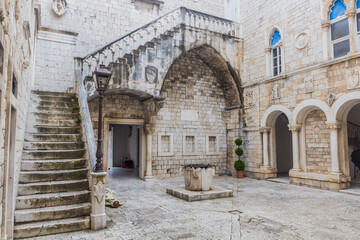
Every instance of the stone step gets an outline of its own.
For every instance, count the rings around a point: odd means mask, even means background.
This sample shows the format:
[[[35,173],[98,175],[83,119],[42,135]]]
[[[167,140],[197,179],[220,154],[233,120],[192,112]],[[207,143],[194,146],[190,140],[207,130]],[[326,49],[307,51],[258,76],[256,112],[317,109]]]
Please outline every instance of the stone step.
[[[67,218],[71,218],[89,215],[91,210],[91,203],[82,203],[80,204],[75,204],[63,206],[48,207],[42,208],[27,209],[19,210],[15,210],[15,223],[23,223],[35,221],[53,220],[58,219]]]
[[[62,120],[68,120],[75,119],[80,115],[78,114],[71,113],[61,114],[57,114],[47,113],[37,112],[32,114],[39,119],[45,119]]]
[[[71,107],[73,103],[71,101],[59,102],[61,101],[54,102],[56,101],[45,101],[37,100],[33,100],[34,105],[35,105],[43,107],[47,107],[62,108]]]
[[[81,158],[85,155],[85,150],[83,149],[78,149],[76,150],[32,150],[34,151],[28,150],[24,150],[22,155],[22,159],[25,160],[43,160],[48,159],[52,160],[59,159],[76,159]]]
[[[75,180],[59,181],[41,182],[33,183],[19,184],[18,187],[18,196],[37,194],[54,193],[64,192],[71,191],[76,191],[89,190],[89,186],[88,179],[83,179],[79,180]]]
[[[68,170],[64,170],[42,171],[22,171],[20,172],[19,183],[31,183],[40,182],[57,181],[70,180],[74,180],[87,179],[88,177],[88,173],[89,169],[85,168],[81,168],[83,169]]]
[[[18,196],[16,199],[16,209],[19,210],[23,209],[40,208],[58,206],[76,204],[85,203],[90,202],[90,191],[84,190],[85,191],[65,192],[59,193],[39,194],[23,196]]]
[[[40,236],[55,234],[70,232],[76,231],[85,230],[90,228],[90,217],[86,216],[87,217],[70,218],[48,221],[35,222],[33,223],[19,224],[14,226],[14,238],[26,238]]]
[[[38,107],[34,107],[30,108],[30,111],[33,112],[41,112],[58,113],[72,113],[73,111],[72,106],[60,107],[37,106]]]
[[[87,161],[84,157],[83,159],[76,159],[54,160],[32,160],[22,161],[21,166],[21,171],[43,171],[60,170],[64,170],[77,169],[86,168],[87,166]]]
[[[66,97],[70,97],[70,93],[58,92],[42,91],[37,90],[33,90],[30,92],[34,95],[43,96],[49,96]]]
[[[33,118],[35,119],[28,119],[27,124],[30,125],[38,125],[47,126],[64,127],[74,127],[75,125],[76,124],[74,119],[68,120],[54,119],[56,120],[50,119],[37,119]]]
[[[30,128],[28,127],[26,131],[28,133],[32,133],[30,132],[41,134],[80,134],[81,132],[81,128],[79,127],[74,126],[70,127],[49,126],[36,125],[32,128]],[[75,120],[74,123],[75,125]]]
[[[82,141],[82,135],[80,134],[42,134],[26,133],[25,136],[25,141],[30,141],[53,142],[71,142]]]
[[[71,150],[80,149],[84,149],[84,145],[85,146],[84,142],[24,142],[23,149],[26,150],[60,150],[73,149]]]
[[[67,96],[58,96],[42,95],[35,95],[37,96],[32,99],[36,99],[37,98],[39,100],[46,101],[63,102],[71,102],[71,99],[69,95]]]

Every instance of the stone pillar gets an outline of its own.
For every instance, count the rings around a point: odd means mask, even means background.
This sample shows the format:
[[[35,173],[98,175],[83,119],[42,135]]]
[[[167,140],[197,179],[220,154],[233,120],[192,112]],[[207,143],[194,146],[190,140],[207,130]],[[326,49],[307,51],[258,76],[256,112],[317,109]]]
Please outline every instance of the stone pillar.
[[[301,125],[290,126],[289,124],[289,128],[292,133],[292,141],[293,159],[293,168],[292,170],[298,171],[301,169],[300,166],[299,149],[299,132],[301,128]]]
[[[272,68],[271,70],[272,66],[271,68],[272,64],[271,53],[271,49],[270,47],[265,49],[266,61],[266,77],[270,77],[273,75],[271,74]]]
[[[330,20],[323,20],[321,23],[322,32],[323,48],[323,60],[326,61],[330,59],[330,43],[329,34],[329,30],[331,23],[330,25]]]
[[[154,131],[154,125],[148,124],[145,125],[145,130],[147,142],[146,149],[146,169],[145,178],[146,180],[153,179],[152,170],[152,135]]]
[[[354,54],[356,52],[355,39],[355,19],[356,9],[353,9],[346,11],[346,16],[348,17],[349,25],[349,34],[350,48],[350,52],[347,54]]]
[[[91,219],[91,229],[94,230],[104,229],[106,225],[105,203],[105,178],[107,174],[106,172],[92,172],[91,175],[91,215],[90,213]]]
[[[338,129],[341,128],[341,122],[337,122],[331,123],[332,122],[327,122],[327,128],[331,129],[330,130],[330,137],[331,161],[332,165],[331,169],[332,173],[341,173],[339,160],[338,147]]]
[[[259,130],[262,132],[263,136],[263,167],[266,168],[270,168],[269,153],[268,145],[269,133],[271,129],[270,127],[264,127]]]

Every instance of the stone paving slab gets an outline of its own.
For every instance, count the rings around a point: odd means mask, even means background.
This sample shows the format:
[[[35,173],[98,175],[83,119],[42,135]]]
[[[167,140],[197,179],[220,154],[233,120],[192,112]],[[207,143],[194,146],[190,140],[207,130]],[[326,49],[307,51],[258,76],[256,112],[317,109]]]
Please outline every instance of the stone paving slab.
[[[197,201],[215,199],[220,198],[233,197],[233,191],[231,190],[221,188],[213,187],[213,189],[209,191],[192,191],[186,190],[184,186],[177,186],[179,187],[167,188],[166,191],[167,193],[173,196],[190,202]]]
[[[191,239],[198,240],[287,240],[291,239],[300,240],[336,240],[340,239],[353,240],[358,240],[360,235],[360,197],[348,194],[252,179],[246,178],[241,180],[231,177],[218,177],[214,179],[214,186],[234,190],[234,197],[191,202],[181,201],[166,193],[167,188],[175,187],[183,184],[183,178],[156,180],[152,182],[146,182],[136,179],[119,178],[114,181],[110,180],[109,187],[115,191],[120,201],[125,205],[116,209],[110,208],[106,209],[108,217],[107,228],[99,231],[84,231],[34,238],[38,240],[96,240],[100,239],[123,240],[157,240]],[[240,210],[242,214],[229,214],[233,210]]]

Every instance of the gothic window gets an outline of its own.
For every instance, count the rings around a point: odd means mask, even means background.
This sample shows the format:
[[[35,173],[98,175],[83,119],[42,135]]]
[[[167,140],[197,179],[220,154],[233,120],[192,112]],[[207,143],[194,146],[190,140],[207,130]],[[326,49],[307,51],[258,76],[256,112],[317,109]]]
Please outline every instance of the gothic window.
[[[347,55],[350,50],[349,29],[349,23],[345,13],[347,9],[343,1],[341,0],[336,0],[333,5],[330,12],[330,23],[331,25],[330,30],[331,42],[332,54],[333,58],[341,57]]]
[[[0,74],[3,74],[4,62],[4,49],[2,44],[1,43],[0,41]]]
[[[281,73],[282,69],[282,60],[281,56],[282,54],[280,44],[281,36],[279,31],[277,30],[275,30],[271,38],[271,43],[270,41],[271,48],[272,74],[273,76],[277,76]]]

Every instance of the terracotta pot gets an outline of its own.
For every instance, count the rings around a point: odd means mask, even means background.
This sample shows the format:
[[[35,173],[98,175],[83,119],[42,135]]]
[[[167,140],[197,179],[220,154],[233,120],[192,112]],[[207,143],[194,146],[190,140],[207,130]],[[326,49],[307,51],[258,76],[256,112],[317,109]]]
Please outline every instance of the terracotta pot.
[[[76,126],[79,127],[81,126],[81,123],[76,123]]]
[[[73,113],[77,114],[78,112],[79,114],[79,110],[73,110]]]
[[[237,171],[237,178],[244,178],[244,171]]]

